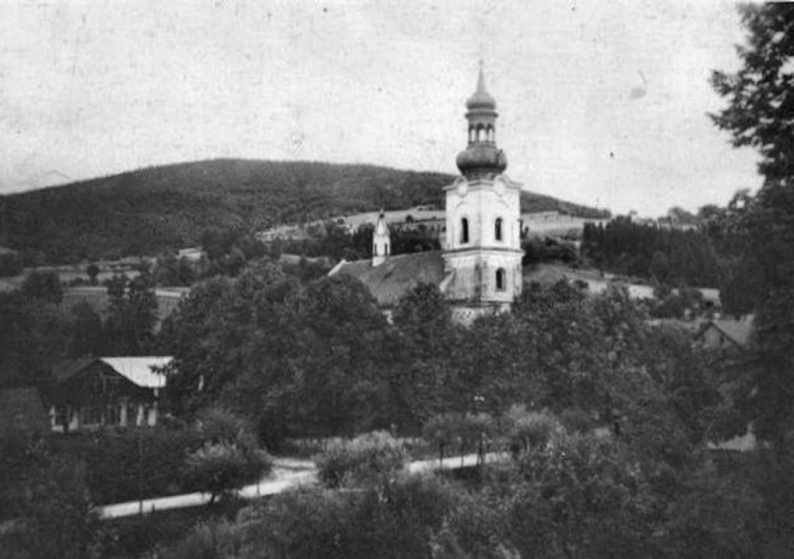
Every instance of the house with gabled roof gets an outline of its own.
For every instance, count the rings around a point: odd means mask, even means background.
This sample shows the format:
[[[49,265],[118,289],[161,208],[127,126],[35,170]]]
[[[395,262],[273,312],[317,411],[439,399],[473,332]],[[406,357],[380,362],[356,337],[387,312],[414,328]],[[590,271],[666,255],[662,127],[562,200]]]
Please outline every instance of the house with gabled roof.
[[[754,315],[750,314],[739,319],[723,318],[709,320],[703,324],[695,336],[695,342],[707,349],[716,349],[729,350],[746,349],[751,341],[754,329]]]
[[[166,383],[166,377],[159,371],[173,360],[170,356],[106,357],[75,359],[62,362],[53,369],[54,386],[49,394],[50,424],[53,431],[67,432],[106,426],[154,426],[158,422],[160,394]]]

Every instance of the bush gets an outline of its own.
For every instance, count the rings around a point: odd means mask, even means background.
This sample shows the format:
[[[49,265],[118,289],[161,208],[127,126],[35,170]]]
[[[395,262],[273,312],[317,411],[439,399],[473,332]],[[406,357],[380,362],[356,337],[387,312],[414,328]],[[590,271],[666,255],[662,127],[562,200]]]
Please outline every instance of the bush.
[[[334,488],[352,484],[367,484],[381,480],[385,476],[389,476],[402,468],[406,460],[406,453],[402,443],[395,439],[387,432],[380,431],[362,435],[351,440],[331,444],[326,452],[315,458],[318,468],[319,479],[329,487]]]
[[[103,504],[185,492],[194,490],[185,477],[185,456],[202,446],[202,438],[195,429],[167,429],[159,427],[121,430],[106,429],[90,433],[79,433],[55,437],[53,444],[60,451],[82,459],[86,465],[86,481],[95,502]]]
[[[271,469],[271,461],[269,456],[263,451],[253,448],[247,448],[228,442],[206,443],[199,449],[189,455],[186,460],[187,474],[194,485],[203,491],[207,491],[211,493],[210,505],[214,503],[216,498],[220,495],[240,488],[247,482],[252,482],[257,480]]]
[[[563,427],[554,416],[544,411],[540,412],[527,411],[524,405],[513,405],[505,415],[505,422],[507,426],[507,437],[510,450],[516,455],[525,452],[530,449],[544,445],[549,441],[553,434],[562,431]]]
[[[248,428],[247,423],[229,412],[221,409],[211,409],[198,413],[199,421],[193,426],[117,429],[105,429],[89,433],[78,433],[54,437],[53,444],[58,451],[77,457],[85,462],[87,483],[94,501],[101,504],[190,492],[207,488],[206,478],[196,475],[186,459],[207,445],[220,444],[235,446],[245,456],[244,479],[254,481],[261,465],[268,472],[270,461],[266,454],[259,455],[255,436]]]
[[[230,557],[237,557],[242,545],[241,531],[239,525],[223,520],[198,523],[184,540],[179,543],[167,556],[176,559],[213,559]]]
[[[426,422],[422,430],[423,438],[438,448],[440,460],[444,459],[445,449],[451,448],[462,454],[466,452],[484,452],[484,443],[494,435],[495,429],[493,418],[489,415],[484,413],[474,414],[445,413],[434,416]]]
[[[595,423],[592,417],[585,411],[580,408],[569,408],[560,413],[560,422],[565,429],[570,433],[587,433],[595,427]]]
[[[199,432],[204,440],[213,443],[232,443],[236,445],[240,445],[246,449],[257,448],[256,437],[250,424],[247,420],[222,407],[212,407],[200,411],[197,415],[197,427]]]
[[[405,559],[420,557],[434,557],[432,537],[443,527],[445,517],[454,506],[456,496],[452,489],[437,478],[418,476],[398,476],[393,482],[381,487],[369,487],[353,493],[314,488],[283,493],[241,510],[233,524],[223,521],[198,525],[186,539],[162,557],[189,559],[247,557],[319,559],[343,559],[352,557]]]

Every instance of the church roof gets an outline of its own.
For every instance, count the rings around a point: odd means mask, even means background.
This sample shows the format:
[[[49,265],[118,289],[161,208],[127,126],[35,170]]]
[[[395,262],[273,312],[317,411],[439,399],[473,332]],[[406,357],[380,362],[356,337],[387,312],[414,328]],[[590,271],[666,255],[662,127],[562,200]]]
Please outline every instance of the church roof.
[[[445,277],[444,262],[441,251],[428,251],[415,253],[396,255],[387,257],[383,263],[373,267],[371,259],[359,260],[350,262],[342,261],[330,274],[346,274],[356,278],[366,285],[380,306],[386,307],[395,305],[399,299],[420,283],[431,283],[439,286]]]

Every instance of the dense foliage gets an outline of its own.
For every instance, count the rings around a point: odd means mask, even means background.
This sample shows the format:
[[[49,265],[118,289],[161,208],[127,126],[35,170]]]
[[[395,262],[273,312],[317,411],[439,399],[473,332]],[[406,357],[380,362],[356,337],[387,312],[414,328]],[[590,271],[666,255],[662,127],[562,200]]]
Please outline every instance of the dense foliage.
[[[321,454],[316,457],[319,479],[330,488],[336,488],[344,486],[356,486],[381,483],[383,479],[394,475],[402,469],[407,459],[406,452],[401,442],[394,438],[387,432],[380,431],[361,435],[350,440],[335,441]]]
[[[659,283],[671,285],[717,286],[721,277],[720,259],[709,236],[699,231],[684,231],[634,223],[629,218],[619,217],[609,222],[606,226],[586,224],[583,231],[582,255],[598,268],[615,273],[654,280]]]
[[[786,542],[790,547],[790,535],[793,531],[794,493],[789,473],[794,463],[791,441],[794,436],[794,412],[791,403],[794,392],[794,266],[794,146],[792,139],[794,105],[792,60],[794,56],[794,5],[780,3],[742,6],[739,11],[747,33],[745,44],[736,47],[741,66],[736,73],[713,72],[712,84],[728,105],[712,117],[716,126],[731,133],[734,147],[751,146],[760,153],[759,171],[764,179],[762,188],[753,196],[739,191],[721,217],[720,225],[738,250],[725,291],[727,305],[737,312],[755,311],[755,337],[752,353],[738,360],[732,368],[732,396],[743,423],[752,422],[755,432],[773,445],[774,454],[768,462],[765,473],[770,491],[765,495],[764,512],[776,525],[776,545]]]
[[[50,381],[53,366],[65,358],[106,355],[141,355],[150,352],[153,346],[157,304],[149,275],[143,274],[131,282],[122,276],[113,277],[108,284],[109,307],[105,317],[101,317],[88,303],[80,303],[69,309],[62,304],[63,288],[54,272],[31,272],[18,290],[0,294],[0,386],[35,385],[45,389]]]
[[[38,559],[48,557],[61,557],[65,559],[82,559],[91,555],[99,520],[92,509],[92,502],[85,479],[86,467],[73,457],[53,451],[44,441],[22,437],[0,438],[0,527],[0,554],[15,559]]]
[[[155,556],[170,557],[390,557],[515,559],[527,556],[549,559],[630,557],[689,558],[746,557],[763,548],[766,553],[773,549],[763,543],[759,491],[747,480],[717,470],[712,459],[697,456],[677,467],[645,452],[644,448],[620,437],[567,432],[554,416],[546,414],[547,422],[556,426],[531,446],[518,451],[508,461],[476,468],[480,475],[464,484],[446,481],[439,477],[392,472],[388,475],[365,475],[356,487],[337,491],[319,488],[288,492],[241,510],[234,521],[223,520],[199,524],[183,540]],[[382,472],[377,461],[369,463],[371,474]],[[325,481],[332,487],[339,481],[333,477]]]
[[[681,407],[709,406],[719,395],[707,392],[708,373],[687,342],[671,344],[661,330],[648,325],[647,316],[619,289],[592,298],[566,282],[547,289],[536,287],[526,291],[511,313],[482,318],[469,329],[453,323],[446,301],[434,286],[420,285],[406,296],[393,312],[394,325],[388,324],[365,287],[349,277],[324,277],[304,284],[264,260],[249,267],[236,279],[214,279],[198,285],[164,324],[159,343],[172,349],[175,359],[169,372],[168,396],[176,413],[187,414],[220,401],[256,421],[262,434],[274,445],[286,436],[329,436],[350,435],[375,428],[396,429],[403,433],[418,433],[426,419],[443,412],[499,415],[515,403],[555,411],[573,410],[605,422],[638,419],[654,406],[679,405],[666,385],[675,382]],[[687,439],[702,437],[702,426],[686,415],[679,426]],[[684,360],[690,368],[688,375],[679,375],[675,367]]]
[[[757,358],[744,366],[740,384],[748,419],[755,420],[758,432],[773,442],[780,453],[788,452],[790,437],[794,430],[794,414],[790,405],[794,392],[794,358],[790,349],[794,346],[794,163],[794,144],[791,139],[794,102],[791,86],[794,76],[790,65],[794,54],[794,37],[790,32],[794,19],[794,6],[783,4],[743,6],[740,11],[743,23],[748,31],[746,44],[736,48],[742,65],[735,75],[716,71],[711,78],[715,90],[727,100],[728,106],[712,117],[716,125],[732,134],[734,146],[753,146],[761,155],[759,170],[765,182],[755,197],[740,192],[724,218],[723,229],[731,231],[740,249],[740,257],[733,274],[732,302],[745,309],[756,310]],[[745,292],[743,299],[735,296],[737,292]]]
[[[149,168],[64,186],[5,196],[2,200],[6,219],[0,221],[7,230],[0,232],[0,238],[6,238],[11,248],[18,249],[29,265],[46,262],[67,262],[143,254],[153,255],[168,250],[198,244],[202,232],[207,229],[227,230],[245,228],[250,231],[262,230],[279,224],[303,222],[382,208],[397,209],[441,202],[443,187],[454,178],[446,174],[405,171],[366,165],[339,165],[311,162],[285,162],[227,159],[196,162]],[[525,193],[522,207],[527,211],[561,210],[569,213],[601,217],[604,212],[560,201],[547,196]]]
[[[85,485],[94,502],[104,504],[201,490],[217,495],[258,479],[270,470],[270,460],[259,447],[255,435],[244,420],[224,410],[202,410],[198,415],[198,421],[187,425],[175,425],[135,429],[108,429],[65,436],[53,436],[49,444],[61,456],[67,456],[83,464],[85,468]]]

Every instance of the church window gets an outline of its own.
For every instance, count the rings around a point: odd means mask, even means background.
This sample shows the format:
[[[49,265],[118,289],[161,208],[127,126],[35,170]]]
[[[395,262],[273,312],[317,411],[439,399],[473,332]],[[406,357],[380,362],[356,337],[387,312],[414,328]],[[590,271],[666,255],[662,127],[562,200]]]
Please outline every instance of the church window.
[[[496,241],[503,241],[503,221],[501,217],[495,220],[494,231],[494,237]]]
[[[460,243],[469,243],[469,224],[467,218],[461,218]]]
[[[505,277],[506,273],[503,268],[499,268],[496,272],[496,291],[504,291],[506,288],[506,282]]]

